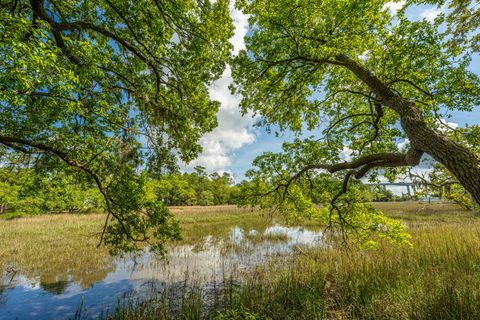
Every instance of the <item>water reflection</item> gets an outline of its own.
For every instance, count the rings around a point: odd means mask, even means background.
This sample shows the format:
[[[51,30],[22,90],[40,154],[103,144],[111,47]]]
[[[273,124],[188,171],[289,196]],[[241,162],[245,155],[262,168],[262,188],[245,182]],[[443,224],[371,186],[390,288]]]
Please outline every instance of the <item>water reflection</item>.
[[[161,260],[153,254],[146,252],[139,256],[113,259],[107,269],[104,264],[97,270],[91,270],[87,277],[104,275],[86,287],[83,280],[71,276],[75,270],[63,270],[60,275],[50,275],[47,280],[45,276],[40,277],[35,275],[26,276],[20,272],[21,266],[8,265],[3,272],[0,290],[0,320],[9,319],[64,319],[73,316],[81,304],[85,311],[84,316],[92,318],[113,308],[120,298],[129,292],[133,292],[137,296],[146,296],[154,290],[158,292],[164,288],[184,285],[189,282],[206,286],[221,282],[227,277],[241,278],[242,273],[266,261],[272,256],[286,256],[302,246],[324,245],[322,232],[296,227],[287,227],[279,225],[273,225],[261,230],[232,227],[224,237],[205,236],[194,244],[180,244],[169,247],[168,261]]]

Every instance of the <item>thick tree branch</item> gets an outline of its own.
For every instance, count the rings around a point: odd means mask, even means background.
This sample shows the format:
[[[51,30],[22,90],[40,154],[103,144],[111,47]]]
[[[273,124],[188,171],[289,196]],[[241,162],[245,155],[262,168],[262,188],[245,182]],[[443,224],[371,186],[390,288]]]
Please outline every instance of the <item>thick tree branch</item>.
[[[349,70],[358,78],[362,81],[376,94],[377,98],[385,102],[389,104],[387,105],[400,114],[406,111],[404,107],[400,105],[390,102],[399,98],[400,98],[396,93],[387,86],[384,82],[379,79],[372,73],[347,55],[340,54],[340,55],[335,56],[335,60],[341,65]]]
[[[412,86],[418,90],[419,91],[430,97],[433,97],[433,94],[424,89],[421,88],[417,85],[411,81],[407,79],[398,79],[391,81],[386,85],[390,85],[395,83],[402,82],[406,83]]]
[[[106,222],[107,224],[110,214],[115,217],[115,218],[121,226],[124,233],[130,240],[139,242],[148,240],[148,237],[138,238],[133,237],[121,218],[121,217],[116,214],[112,207],[112,200],[109,195],[107,190],[103,185],[101,177],[91,169],[70,158],[68,154],[62,151],[43,143],[35,142],[21,138],[5,136],[0,136],[0,143],[8,147],[24,153],[34,153],[22,146],[36,149],[43,153],[54,155],[70,166],[77,168],[86,173],[91,177],[92,177],[96,184],[106,203],[108,215],[107,214]],[[104,227],[99,244],[103,241],[106,228]]]
[[[67,57],[71,61],[75,64],[80,64],[80,60],[76,57],[66,45],[63,39],[63,37],[60,31],[56,26],[56,22],[48,15],[45,9],[43,0],[30,0],[31,7],[33,12],[33,26],[37,25],[35,21],[37,18],[46,22],[50,25],[55,41],[57,45]]]
[[[296,173],[287,179],[286,179],[284,183],[278,183],[274,189],[263,195],[265,196],[271,194],[283,189],[283,197],[284,199],[291,184],[298,179],[312,170],[325,170],[332,173],[348,170],[348,173],[342,189],[344,194],[348,186],[348,182],[352,176],[358,179],[363,178],[372,168],[387,168],[409,166],[414,166],[419,164],[423,152],[415,149],[411,149],[404,153],[380,153],[363,156],[351,161],[333,164],[314,164],[306,165]]]

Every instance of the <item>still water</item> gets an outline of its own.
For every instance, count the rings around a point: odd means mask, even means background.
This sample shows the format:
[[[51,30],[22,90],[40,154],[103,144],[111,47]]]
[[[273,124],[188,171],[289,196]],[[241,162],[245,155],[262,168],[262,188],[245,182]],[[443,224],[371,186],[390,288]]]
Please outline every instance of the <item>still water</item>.
[[[321,232],[298,227],[288,227],[275,224],[260,230],[242,228],[238,226],[231,227],[226,235],[222,236],[203,235],[195,244],[178,244],[169,247],[167,259],[163,260],[148,252],[135,256],[110,258],[108,262],[80,276],[73,276],[75,270],[62,270],[61,275],[52,274],[47,282],[38,276],[22,274],[18,266],[8,264],[3,273],[0,289],[0,320],[13,319],[60,319],[75,318],[77,310],[82,310],[82,318],[96,318],[112,310],[119,301],[129,296],[146,297],[165,288],[182,288],[190,282],[205,288],[220,285],[226,279],[241,279],[241,275],[274,257],[283,257],[295,253],[303,247],[324,245],[324,240]]]

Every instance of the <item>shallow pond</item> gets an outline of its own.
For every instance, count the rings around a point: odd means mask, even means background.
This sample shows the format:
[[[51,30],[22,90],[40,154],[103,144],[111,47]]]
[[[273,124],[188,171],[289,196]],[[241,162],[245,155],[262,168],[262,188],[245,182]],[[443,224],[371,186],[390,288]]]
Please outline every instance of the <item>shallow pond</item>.
[[[123,258],[111,258],[106,262],[98,266],[98,270],[89,270],[73,277],[75,270],[62,270],[60,274],[49,274],[48,281],[35,274],[26,275],[21,273],[21,267],[6,263],[0,288],[0,320],[9,319],[58,319],[75,318],[77,310],[82,310],[82,318],[95,318],[115,308],[116,304],[127,296],[146,297],[154,292],[160,292],[165,288],[181,288],[193,283],[208,291],[208,288],[220,286],[227,279],[241,279],[241,275],[274,257],[285,257],[300,251],[303,246],[324,246],[322,232],[298,227],[289,227],[273,224],[260,230],[236,226],[229,227],[228,232],[222,236],[205,234],[192,244],[181,243],[169,247],[167,261],[146,252],[140,255]]]

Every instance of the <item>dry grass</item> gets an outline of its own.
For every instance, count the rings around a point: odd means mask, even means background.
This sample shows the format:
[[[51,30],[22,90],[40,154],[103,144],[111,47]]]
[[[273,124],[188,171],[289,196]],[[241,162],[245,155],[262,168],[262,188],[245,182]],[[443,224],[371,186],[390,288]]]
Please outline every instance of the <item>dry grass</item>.
[[[406,221],[413,238],[413,248],[400,247],[385,243],[377,250],[317,249],[305,250],[292,256],[291,262],[279,264],[274,261],[263,269],[260,268],[250,275],[248,283],[230,298],[229,310],[242,310],[273,319],[480,319],[480,218],[451,204],[433,204],[409,202],[373,204],[388,215]],[[103,278],[113,265],[105,247],[95,248],[104,216],[99,214],[81,215],[56,215],[32,217],[0,222],[0,267],[5,268],[7,261],[21,267],[22,273],[39,276],[41,281],[47,283],[60,280],[69,274],[83,286],[87,286]],[[186,242],[194,242],[203,235],[209,234],[225,236],[233,225],[260,230],[271,223],[268,217],[262,216],[260,212],[237,208],[233,206],[215,207],[173,207],[172,212],[180,219]],[[147,310],[159,311],[155,308],[146,308],[139,319],[145,319],[155,314]]]
[[[51,214],[53,215],[30,216],[9,220],[0,220],[0,270],[12,269],[28,277],[38,277],[42,283],[53,283],[59,281],[65,281],[71,276],[70,280],[78,283],[83,287],[87,287],[104,278],[113,268],[113,259],[109,254],[107,248],[103,246],[97,247],[105,217],[105,214]],[[255,224],[267,224],[258,212],[252,212],[231,206],[219,207],[173,207],[172,211],[180,221],[184,238],[181,243],[195,243],[203,237],[210,234],[216,236],[226,236],[232,226],[237,225],[245,226]]]
[[[452,203],[435,202],[433,203],[414,201],[406,201],[404,202],[377,202],[372,204],[378,209],[383,211],[391,216],[396,216],[405,217],[409,216],[414,219],[423,216],[432,216],[432,218],[436,219],[440,218],[439,215],[444,215],[453,216],[458,215],[472,218],[471,212],[463,209],[457,205]]]
[[[50,283],[55,282],[55,279],[67,279],[68,275],[75,281],[86,287],[97,281],[101,280],[111,269],[111,259],[105,247],[95,248],[98,242],[104,216],[99,214],[89,215],[78,215],[61,214],[57,215],[47,215],[0,221],[0,267],[4,270],[7,263],[12,265],[25,276],[38,276],[41,282]]]
[[[178,217],[202,216],[227,215],[231,215],[242,214],[247,213],[253,210],[245,208],[240,208],[234,205],[220,205],[218,206],[175,206],[169,207],[171,213]]]

